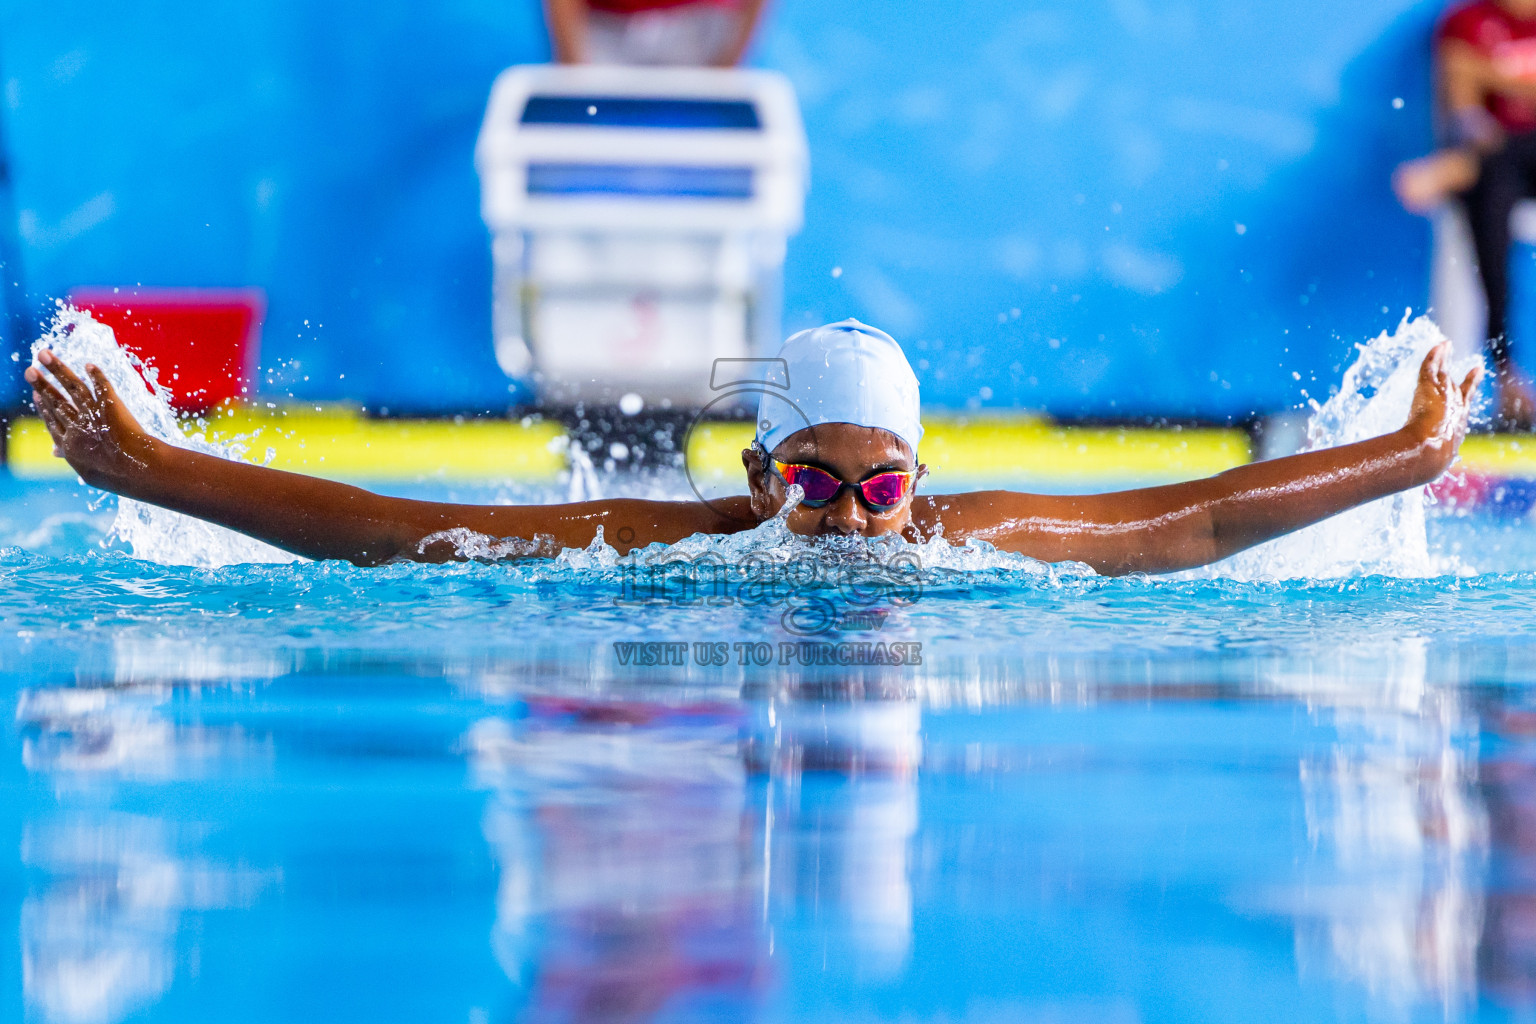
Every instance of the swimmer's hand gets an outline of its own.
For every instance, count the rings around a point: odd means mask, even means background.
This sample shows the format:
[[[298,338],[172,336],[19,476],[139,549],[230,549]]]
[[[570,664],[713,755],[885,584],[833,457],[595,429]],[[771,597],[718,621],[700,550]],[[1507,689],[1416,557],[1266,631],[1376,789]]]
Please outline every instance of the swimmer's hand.
[[[44,349],[37,358],[42,368],[29,367],[23,376],[33,389],[32,402],[49,431],[54,444],[54,454],[65,459],[87,485],[112,490],[122,490],[134,477],[149,472],[159,444],[134,418],[98,366],[87,364],[84,369],[90,380],[90,386],[52,352]]]
[[[1418,159],[1407,161],[1396,168],[1391,179],[1392,188],[1403,207],[1411,213],[1428,215],[1458,193],[1463,192],[1475,185],[1481,173],[1481,162],[1473,151],[1462,149],[1448,149]]]
[[[1483,375],[1482,367],[1473,368],[1459,384],[1452,378],[1449,367],[1450,342],[1443,342],[1428,353],[1422,363],[1410,413],[1403,432],[1415,446],[1422,462],[1421,472],[1424,484],[1433,481],[1450,467],[1467,432],[1472,396]]]

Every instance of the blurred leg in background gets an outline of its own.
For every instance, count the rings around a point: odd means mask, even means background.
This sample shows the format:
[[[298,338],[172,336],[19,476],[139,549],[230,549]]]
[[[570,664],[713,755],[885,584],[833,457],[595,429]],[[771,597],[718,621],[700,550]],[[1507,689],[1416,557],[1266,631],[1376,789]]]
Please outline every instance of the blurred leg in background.
[[[1536,424],[1536,392],[1513,360],[1507,326],[1509,299],[1509,258],[1511,243],[1510,217],[1517,203],[1536,194],[1536,132],[1509,136],[1501,150],[1484,156],[1478,181],[1463,194],[1476,249],[1479,271],[1487,302],[1487,345],[1495,370],[1499,396],[1498,417],[1501,426],[1526,430]]]

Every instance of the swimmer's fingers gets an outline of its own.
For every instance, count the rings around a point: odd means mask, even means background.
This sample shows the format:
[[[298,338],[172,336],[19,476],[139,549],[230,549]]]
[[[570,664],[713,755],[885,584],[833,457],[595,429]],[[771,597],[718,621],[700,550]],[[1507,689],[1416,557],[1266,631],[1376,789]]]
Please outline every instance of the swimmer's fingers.
[[[1421,363],[1416,387],[1415,406],[1425,403],[1430,403],[1423,408],[1423,413],[1439,418],[1429,411],[1437,404],[1442,410],[1449,397],[1450,386],[1445,367],[1447,346],[1442,344],[1434,347],[1427,353]]]
[[[1437,381],[1437,377],[1443,364],[1446,345],[1443,343],[1431,349],[1425,356],[1421,363],[1419,374],[1418,386],[1420,390],[1428,387],[1433,388]]]
[[[24,379],[33,389],[33,400],[40,413],[44,410],[42,403],[51,402],[67,406],[68,402],[42,372],[30,366],[24,373]]]
[[[67,365],[52,352],[46,349],[39,353],[38,360],[52,375],[72,401],[83,410],[93,404],[94,395],[87,386]]]
[[[68,420],[62,411],[69,404],[50,387],[45,391],[40,389],[33,392],[33,406],[45,420],[67,426]]]
[[[1437,357],[1436,386],[1449,404],[1453,404],[1457,398],[1461,398],[1461,407],[1465,408],[1470,391],[1469,384],[1475,384],[1476,378],[1472,375],[1481,371],[1473,370],[1459,383],[1455,380],[1451,363],[1453,354],[1451,343],[1446,341],[1435,347],[1434,352]]]
[[[34,405],[45,420],[50,420],[59,427],[60,434],[76,423],[80,412],[55,390],[51,388],[46,392],[34,391]]]
[[[40,416],[49,432],[53,445],[53,454],[58,457],[63,457],[62,443],[69,425],[62,421],[49,403],[35,403]]]
[[[141,435],[145,433],[143,428],[101,368],[95,364],[87,364],[86,369],[95,391],[96,413],[99,421],[108,427],[120,443],[124,443],[129,435]]]
[[[38,380],[34,381],[33,405],[49,432],[54,445],[53,454],[62,457],[62,444],[72,422],[73,407],[50,385],[38,374]]]
[[[50,392],[34,391],[33,398],[33,406],[39,415],[52,432],[56,433],[66,425],[59,415],[58,406],[62,400],[54,393]]]
[[[1484,370],[1480,365],[1472,369],[1466,376],[1460,388],[1464,406],[1470,409],[1473,395],[1484,376]]]
[[[94,388],[94,394],[98,403],[109,410],[121,404],[119,396],[102,370],[96,364],[87,364],[85,368]]]
[[[1466,418],[1465,403],[1457,400],[1461,398],[1461,387],[1453,378],[1449,369],[1450,347],[1448,342],[1444,342],[1429,350],[1422,361],[1406,427],[1422,442],[1439,441],[1461,431],[1464,427]]]
[[[1443,341],[1431,349],[1429,354],[1424,357],[1424,366],[1437,382],[1445,378],[1445,361],[1450,358],[1450,342]]]

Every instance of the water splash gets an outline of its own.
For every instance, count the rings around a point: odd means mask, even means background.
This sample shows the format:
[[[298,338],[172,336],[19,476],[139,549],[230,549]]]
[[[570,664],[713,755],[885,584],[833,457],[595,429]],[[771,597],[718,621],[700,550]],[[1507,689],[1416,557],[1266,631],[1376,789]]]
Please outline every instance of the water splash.
[[[1377,574],[1402,577],[1419,577],[1471,571],[1455,560],[1431,553],[1426,537],[1425,510],[1430,500],[1426,488],[1415,488],[1370,503],[1198,570],[1188,575],[1243,580],[1274,579],[1323,579]],[[1313,403],[1304,452],[1355,442],[1395,431],[1407,421],[1422,359],[1446,337],[1426,315],[1411,320],[1407,315],[1396,329],[1357,347],[1359,356],[1345,372],[1338,391],[1323,404]],[[1482,362],[1480,355],[1451,359],[1452,378],[1458,381]]]
[[[574,440],[567,440],[566,452],[570,465],[567,501],[573,503],[582,501],[602,499],[603,495],[601,484],[597,471],[590,457],[582,444]]]
[[[78,373],[88,362],[99,366],[128,409],[146,431],[166,443],[221,458],[245,462],[246,446],[239,443],[213,443],[200,434],[188,436],[170,406],[171,394],[159,383],[157,371],[120,348],[110,327],[95,320],[90,314],[61,301],[46,334],[32,345],[33,362],[42,349],[50,349]],[[104,543],[122,542],[136,557],[163,564],[209,567],[252,562],[279,563],[299,560],[296,556],[249,537],[201,520],[127,498],[118,498],[117,516]]]

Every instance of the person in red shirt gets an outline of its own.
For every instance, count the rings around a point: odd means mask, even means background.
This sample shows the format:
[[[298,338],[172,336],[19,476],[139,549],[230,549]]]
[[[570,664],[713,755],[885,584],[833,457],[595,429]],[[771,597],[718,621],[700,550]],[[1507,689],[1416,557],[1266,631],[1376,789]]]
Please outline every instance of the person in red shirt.
[[[546,0],[546,10],[558,62],[651,65],[683,65],[733,67],[741,62],[759,20],[765,0]]]
[[[1518,201],[1536,196],[1536,0],[1479,0],[1453,8],[1442,21],[1436,33],[1436,55],[1450,147],[1428,157],[1405,164],[1394,174],[1394,188],[1408,210],[1426,212],[1451,195],[1460,195],[1469,216],[1488,307],[1487,349],[1494,362],[1499,393],[1498,418],[1501,426],[1529,430],[1536,426],[1536,390],[1513,361],[1506,331],[1511,212]]]

